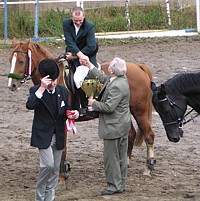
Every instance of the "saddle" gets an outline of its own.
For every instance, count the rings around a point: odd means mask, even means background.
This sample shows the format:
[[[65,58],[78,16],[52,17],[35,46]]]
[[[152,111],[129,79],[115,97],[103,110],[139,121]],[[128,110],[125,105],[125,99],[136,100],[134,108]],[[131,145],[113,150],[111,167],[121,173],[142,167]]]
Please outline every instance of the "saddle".
[[[62,62],[64,67],[63,70],[63,78],[64,84],[67,89],[73,96],[77,96],[76,91],[77,89],[74,82],[74,74],[75,70],[73,66],[71,66],[69,62],[64,58],[60,56],[59,58],[59,62]],[[102,88],[102,84],[100,82],[97,78],[93,78],[88,75],[85,79],[82,84],[82,89],[85,93],[87,98],[91,98],[98,99]],[[86,113],[86,117],[90,119],[96,118],[98,117],[98,113],[96,112],[87,110]],[[80,97],[75,97],[77,98],[73,98],[73,100],[72,109],[76,109],[80,110],[81,108],[77,109],[77,104],[79,107],[80,103]]]

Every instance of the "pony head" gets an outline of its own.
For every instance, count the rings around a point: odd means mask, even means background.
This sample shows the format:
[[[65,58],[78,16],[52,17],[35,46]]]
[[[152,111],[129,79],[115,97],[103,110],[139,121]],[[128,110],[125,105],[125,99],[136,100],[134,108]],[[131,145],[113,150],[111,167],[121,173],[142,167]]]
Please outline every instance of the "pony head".
[[[31,50],[29,47],[30,43],[30,39],[28,42],[18,42],[16,38],[14,38],[12,42],[13,48],[13,50],[9,60],[10,64],[10,71],[8,75],[8,88],[12,91],[14,91],[19,90],[22,84],[23,83],[30,78],[31,74]]]
[[[13,48],[9,61],[10,61],[10,71],[8,75],[8,87],[11,91],[15,91],[19,90],[22,84],[31,79],[34,85],[39,84],[41,76],[38,70],[38,64],[43,60],[46,58],[53,58],[51,54],[47,51],[47,49],[36,42],[31,42],[30,38],[27,42],[19,42],[15,37],[12,42]]]
[[[161,119],[165,129],[169,141],[174,142],[178,142],[183,135],[182,124],[183,119],[187,106],[185,101],[181,95],[177,94],[173,94],[167,93],[167,91],[164,85],[162,84],[158,87],[154,84],[156,83],[151,82],[151,87],[153,94],[152,100],[154,108],[159,115]]]

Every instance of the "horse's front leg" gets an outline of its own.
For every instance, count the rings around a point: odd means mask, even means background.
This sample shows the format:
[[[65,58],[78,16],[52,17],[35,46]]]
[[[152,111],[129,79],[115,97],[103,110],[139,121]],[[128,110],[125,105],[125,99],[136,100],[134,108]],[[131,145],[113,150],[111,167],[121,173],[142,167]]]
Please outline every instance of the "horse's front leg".
[[[143,174],[149,176],[151,176],[151,171],[154,170],[154,166],[156,163],[155,157],[154,154],[154,134],[152,130],[151,131],[151,127],[148,128],[150,128],[148,132],[148,136],[145,136],[145,141],[147,149],[147,156],[146,167],[147,167]]]

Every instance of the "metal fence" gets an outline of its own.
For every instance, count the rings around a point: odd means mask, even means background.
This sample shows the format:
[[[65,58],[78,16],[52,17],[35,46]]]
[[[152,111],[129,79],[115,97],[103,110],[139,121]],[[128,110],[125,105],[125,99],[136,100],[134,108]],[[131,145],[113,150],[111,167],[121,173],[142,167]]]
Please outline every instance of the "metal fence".
[[[5,2],[0,2],[0,5],[3,5],[4,13],[4,40],[7,41],[8,39],[8,5],[27,5],[34,4],[35,8],[35,18],[34,39],[37,40],[38,38],[38,28],[39,12],[39,8],[41,4],[45,4],[53,6],[54,5],[57,9],[59,4],[64,4],[65,2],[65,10],[67,6],[68,8],[72,7],[72,4],[74,4],[73,6],[77,5],[78,6],[84,7],[85,4],[85,2],[87,7],[91,2],[101,2],[101,6],[102,4],[102,2],[107,4],[109,3],[113,4],[113,2],[123,3],[125,6],[129,6],[129,4],[130,0],[106,0],[108,1],[102,0],[86,0],[82,1],[76,0],[57,0],[51,1],[53,0],[43,1],[36,0],[34,1],[23,1],[9,2],[6,0],[3,1]],[[127,17],[126,17],[129,24],[130,24],[128,16],[129,16],[128,11],[127,9],[126,11]],[[70,3],[71,5],[68,4]],[[50,7],[46,8],[47,9]]]
[[[86,0],[82,1],[78,0],[45,0],[39,1],[41,0],[29,1],[18,1],[12,2],[5,0],[1,2],[3,0],[0,0],[0,5],[4,12],[4,40],[7,41],[8,39],[8,9],[12,9],[12,6],[20,5],[24,5],[24,10],[28,9],[33,10],[32,8],[34,4],[35,9],[34,10],[35,15],[34,34],[34,39],[37,40],[38,38],[38,24],[39,12],[41,11],[46,9],[56,9],[69,11],[72,7],[76,5],[79,6],[84,7],[85,10],[106,7],[115,5],[116,6],[125,6],[126,8],[125,17],[127,21],[127,25],[128,27],[130,23],[129,14],[129,6],[138,5],[136,6],[148,5],[152,4],[157,3],[163,4],[163,6],[166,6],[166,11],[168,15],[168,22],[169,26],[171,24],[170,11],[170,4],[177,4],[180,8],[180,9],[186,5],[195,5],[196,3],[197,27],[197,28],[198,33],[200,28],[199,24],[200,22],[199,9],[200,5],[199,2],[200,0]],[[40,7],[40,11],[39,10],[39,6]],[[30,8],[31,5],[31,9]]]

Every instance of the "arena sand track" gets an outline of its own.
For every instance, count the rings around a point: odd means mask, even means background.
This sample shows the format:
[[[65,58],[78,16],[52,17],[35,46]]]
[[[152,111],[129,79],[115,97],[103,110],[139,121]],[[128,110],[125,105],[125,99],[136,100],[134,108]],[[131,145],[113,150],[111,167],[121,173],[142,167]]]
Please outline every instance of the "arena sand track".
[[[184,126],[184,136],[179,143],[175,144],[168,141],[162,124],[158,115],[154,111],[152,124],[155,134],[155,155],[157,162],[151,178],[142,175],[145,166],[146,148],[144,144],[138,148],[134,148],[132,155],[131,166],[128,171],[127,188],[124,194],[109,196],[100,196],[100,192],[104,189],[106,183],[104,173],[102,158],[102,142],[97,135],[98,120],[89,121],[76,124],[78,131],[76,135],[68,133],[68,152],[67,157],[72,169],[65,190],[57,190],[56,195],[56,201],[78,200],[81,201],[100,201],[105,200],[116,201],[120,200],[127,201],[185,201],[200,201],[200,147],[199,118]],[[23,86],[20,92],[14,93],[7,88],[7,75],[9,71],[9,64],[8,60],[11,53],[11,49],[8,48],[4,49],[0,49],[0,77],[0,95],[1,93],[0,121],[0,201],[34,201],[34,196],[35,186],[38,170],[38,154],[36,149],[30,147],[29,143],[33,112],[26,109],[25,104],[28,94],[28,90],[32,83],[30,82]],[[154,81],[158,84],[162,83],[176,74],[182,72],[190,72],[199,71],[200,67],[200,41],[195,41],[188,39],[188,40],[155,42],[135,43],[113,45],[109,46],[101,45],[98,55],[98,61],[101,62],[110,60],[117,56],[129,61],[137,63],[146,63],[150,65],[153,73]],[[64,48],[52,47],[48,49],[57,56],[63,52]]]

